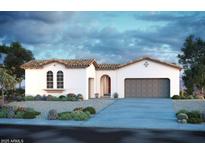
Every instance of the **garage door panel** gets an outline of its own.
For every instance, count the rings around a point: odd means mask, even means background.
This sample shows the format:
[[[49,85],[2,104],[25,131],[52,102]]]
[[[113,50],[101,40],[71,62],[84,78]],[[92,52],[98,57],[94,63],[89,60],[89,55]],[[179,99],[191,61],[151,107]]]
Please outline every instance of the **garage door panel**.
[[[140,97],[144,98],[149,97],[164,97],[162,98],[169,97],[170,95],[170,84],[169,79],[149,79],[145,78],[147,79],[126,79],[125,82],[125,97]]]

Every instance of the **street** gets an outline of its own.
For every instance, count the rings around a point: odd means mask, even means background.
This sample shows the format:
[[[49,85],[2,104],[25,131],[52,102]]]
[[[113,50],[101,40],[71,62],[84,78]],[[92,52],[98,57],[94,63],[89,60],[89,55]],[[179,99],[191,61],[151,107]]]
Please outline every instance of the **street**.
[[[194,143],[205,142],[205,132],[201,131],[193,131],[171,130],[165,130],[143,129],[127,129],[105,128],[71,127],[65,127],[57,126],[59,127],[49,126],[34,126],[0,125],[0,143],[23,143],[21,142],[29,143],[179,143],[184,142],[182,143],[190,142]]]

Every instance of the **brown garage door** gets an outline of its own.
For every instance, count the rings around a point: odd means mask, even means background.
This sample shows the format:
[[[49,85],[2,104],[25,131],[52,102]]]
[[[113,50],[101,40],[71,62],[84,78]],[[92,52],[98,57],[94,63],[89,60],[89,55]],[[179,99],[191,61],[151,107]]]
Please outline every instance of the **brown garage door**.
[[[130,98],[134,97],[143,98],[165,98],[170,97],[170,83],[169,79],[150,79],[144,78],[142,79],[125,79],[125,97]]]

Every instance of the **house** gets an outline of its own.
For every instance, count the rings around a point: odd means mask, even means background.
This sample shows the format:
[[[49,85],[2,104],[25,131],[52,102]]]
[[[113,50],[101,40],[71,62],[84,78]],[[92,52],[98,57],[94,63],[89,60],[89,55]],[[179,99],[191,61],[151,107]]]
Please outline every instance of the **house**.
[[[69,93],[82,94],[85,99],[94,98],[97,93],[101,97],[106,97],[111,96],[112,98],[114,93],[118,93],[119,98],[129,98],[133,97],[146,98],[144,97],[153,98],[168,98],[174,95],[179,95],[180,87],[180,72],[181,68],[175,64],[160,61],[160,60],[149,57],[142,57],[129,62],[124,64],[99,64],[93,59],[65,60],[60,59],[42,60],[33,60],[20,66],[25,70],[25,94],[34,96],[38,94],[43,95],[53,95],[55,96],[66,95]]]

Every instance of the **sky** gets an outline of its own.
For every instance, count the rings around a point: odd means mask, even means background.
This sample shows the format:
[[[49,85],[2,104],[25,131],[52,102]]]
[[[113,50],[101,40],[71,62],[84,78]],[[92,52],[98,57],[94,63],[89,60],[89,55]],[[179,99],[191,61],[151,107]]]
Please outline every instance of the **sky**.
[[[149,56],[170,62],[178,62],[177,57],[186,37],[192,34],[205,40],[205,12],[0,12],[0,44],[9,44],[14,41],[18,41],[22,43],[24,47],[32,51],[36,59],[48,59],[52,58],[67,59],[78,59],[95,58],[100,63],[124,63],[142,56]]]

